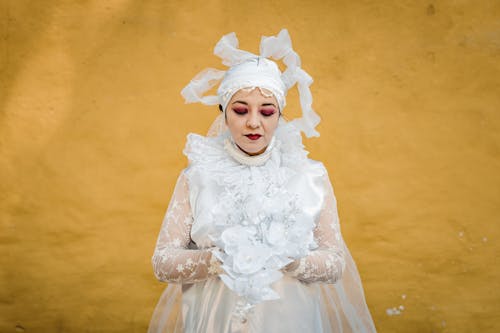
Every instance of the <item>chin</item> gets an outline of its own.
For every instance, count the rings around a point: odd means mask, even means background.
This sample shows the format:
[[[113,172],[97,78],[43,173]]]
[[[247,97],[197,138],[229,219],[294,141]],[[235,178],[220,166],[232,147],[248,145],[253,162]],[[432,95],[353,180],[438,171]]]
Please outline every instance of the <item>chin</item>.
[[[257,146],[259,147],[252,145],[251,146],[245,145],[237,145],[239,146],[241,150],[250,155],[258,154],[260,152],[266,148],[263,146]]]

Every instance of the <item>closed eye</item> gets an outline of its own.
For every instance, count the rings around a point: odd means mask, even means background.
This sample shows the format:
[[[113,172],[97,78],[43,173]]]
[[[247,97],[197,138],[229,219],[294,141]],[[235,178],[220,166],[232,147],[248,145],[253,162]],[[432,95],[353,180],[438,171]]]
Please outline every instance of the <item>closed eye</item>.
[[[247,108],[239,107],[234,107],[233,110],[236,114],[240,115],[244,115],[244,114],[248,113],[248,109]]]
[[[272,116],[276,111],[274,108],[264,108],[260,110],[260,112],[263,116],[268,117]]]

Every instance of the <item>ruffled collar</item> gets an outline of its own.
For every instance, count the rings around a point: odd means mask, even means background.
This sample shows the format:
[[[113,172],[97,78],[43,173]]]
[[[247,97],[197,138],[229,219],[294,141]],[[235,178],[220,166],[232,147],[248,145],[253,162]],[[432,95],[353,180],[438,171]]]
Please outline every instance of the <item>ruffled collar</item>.
[[[229,131],[224,132],[215,137],[207,137],[192,133],[188,134],[186,145],[183,152],[188,158],[190,165],[203,165],[203,168],[221,170],[236,169],[252,167],[257,167],[261,168],[266,166],[285,167],[295,169],[299,168],[307,158],[308,153],[304,148],[299,130],[290,123],[283,123],[279,125],[271,142],[264,153],[254,156],[249,156],[243,152],[232,142]]]

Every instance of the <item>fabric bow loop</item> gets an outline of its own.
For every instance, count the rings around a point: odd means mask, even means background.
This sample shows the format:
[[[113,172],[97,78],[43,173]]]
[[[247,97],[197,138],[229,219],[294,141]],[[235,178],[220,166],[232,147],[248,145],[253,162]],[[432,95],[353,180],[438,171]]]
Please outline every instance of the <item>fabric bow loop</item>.
[[[245,61],[249,59],[257,57],[256,55],[250,52],[238,49],[239,43],[235,33],[233,32],[222,37],[216,45],[214,49],[214,54],[221,58],[223,60],[223,64],[229,67],[236,65]]]
[[[282,29],[277,36],[262,37],[261,41],[260,50],[261,56],[265,57],[269,57],[274,59],[279,60],[283,59],[284,64],[288,67],[292,68],[301,66],[300,58],[297,53],[293,50],[291,39],[289,34],[286,29]]]
[[[204,93],[215,86],[223,77],[226,72],[211,68],[208,68],[201,72],[193,78],[187,86],[182,89],[181,94],[184,98],[187,103],[193,103],[200,102],[207,105],[214,105],[218,104],[219,100],[218,96],[214,95],[210,96],[203,96]]]

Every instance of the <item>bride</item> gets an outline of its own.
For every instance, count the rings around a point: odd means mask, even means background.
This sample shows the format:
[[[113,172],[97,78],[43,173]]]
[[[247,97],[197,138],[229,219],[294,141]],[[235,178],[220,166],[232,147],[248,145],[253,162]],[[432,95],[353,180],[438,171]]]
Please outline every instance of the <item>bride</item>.
[[[320,120],[311,107],[312,97],[309,89],[312,79],[300,66],[300,59],[293,49],[287,30],[283,30],[276,36],[262,38],[259,56],[240,50],[234,33],[222,37],[214,51],[229,68],[226,72],[208,68],[195,78],[181,91],[186,101],[219,106],[221,113],[212,126],[208,136],[189,134],[184,152],[189,161],[188,167],[181,172],[163,222],[152,260],[155,276],[168,284],[154,312],[148,332],[288,332],[376,332],[366,303],[359,274],[341,235],[335,197],[326,169],[321,162],[308,159],[302,144],[300,130],[307,136],[320,136],[315,129]],[[283,118],[287,90],[297,83],[302,109],[302,118],[287,122]],[[205,92],[215,86],[220,81],[216,96],[202,96]],[[283,73],[272,59],[282,60],[287,67]]]

